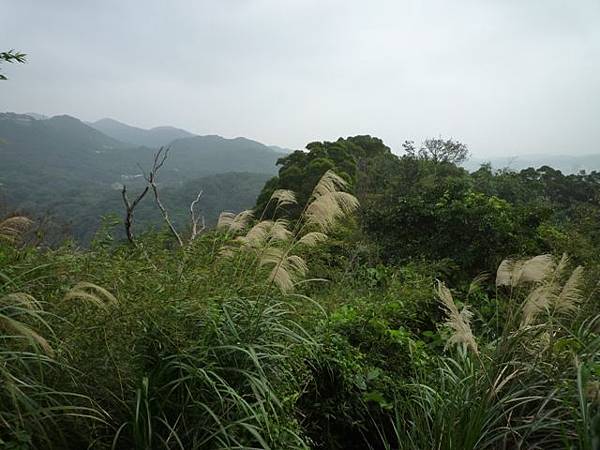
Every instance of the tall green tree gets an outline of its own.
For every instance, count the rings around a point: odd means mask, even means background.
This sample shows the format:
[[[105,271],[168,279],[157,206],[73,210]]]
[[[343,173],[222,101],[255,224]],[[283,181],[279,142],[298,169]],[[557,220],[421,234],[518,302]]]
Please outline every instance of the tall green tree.
[[[331,169],[348,181],[353,191],[362,202],[364,196],[379,189],[378,184],[386,178],[385,174],[393,170],[394,165],[398,159],[384,143],[381,139],[365,135],[341,138],[334,142],[311,142],[306,147],[306,151],[296,151],[289,155],[279,159],[277,163],[280,167],[278,176],[273,178],[266,184],[257,201],[257,210],[263,212],[273,192],[278,189],[287,189],[295,191],[300,204],[307,200],[312,188],[318,179],[326,172]]]
[[[425,159],[436,162],[459,164],[465,161],[469,156],[469,151],[466,145],[454,139],[430,138],[425,140],[418,150],[413,141],[405,141],[403,148],[407,155],[414,158]]]

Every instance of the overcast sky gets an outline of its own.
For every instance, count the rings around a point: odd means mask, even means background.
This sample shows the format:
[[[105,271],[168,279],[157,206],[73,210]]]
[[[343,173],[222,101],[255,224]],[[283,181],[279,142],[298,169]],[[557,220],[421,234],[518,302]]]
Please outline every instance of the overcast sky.
[[[3,0],[0,21],[0,50],[14,48],[29,54],[27,65],[3,66],[10,81],[0,82],[0,110],[73,115],[87,121],[110,117],[138,126],[175,125],[196,133],[248,137],[270,144],[302,149],[307,142],[358,134],[376,134],[397,152],[406,138],[418,141],[430,136],[454,137],[466,143],[477,157],[539,153],[600,153],[600,0],[170,0],[96,0]]]

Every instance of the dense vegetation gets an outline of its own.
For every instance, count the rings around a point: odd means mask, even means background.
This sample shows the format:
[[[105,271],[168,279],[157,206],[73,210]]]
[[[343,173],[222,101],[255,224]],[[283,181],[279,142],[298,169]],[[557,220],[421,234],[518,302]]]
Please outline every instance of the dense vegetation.
[[[114,237],[122,225],[107,223],[85,251],[68,244],[52,248],[27,245],[33,225],[23,216],[6,217],[0,224],[0,378],[0,440],[6,448],[210,449],[215,448],[314,449],[480,449],[549,448],[596,449],[600,438],[600,388],[598,279],[600,256],[600,173],[565,175],[550,168],[495,172],[486,166],[471,174],[455,164],[464,151],[456,141],[432,140],[399,159],[377,138],[361,136],[308,145],[309,152],[296,152],[280,160],[280,174],[266,183],[254,212],[222,213],[217,226],[194,237],[180,223],[181,247],[168,230],[138,234],[133,244]]]

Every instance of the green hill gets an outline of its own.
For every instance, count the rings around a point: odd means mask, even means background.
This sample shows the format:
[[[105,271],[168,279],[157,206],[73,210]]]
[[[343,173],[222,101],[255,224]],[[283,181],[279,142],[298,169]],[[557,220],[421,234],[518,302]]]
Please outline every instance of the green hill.
[[[143,179],[141,171],[149,169],[155,150],[145,146],[133,146],[105,134],[73,117],[61,116],[40,120],[28,115],[0,112],[0,206],[7,211],[20,210],[36,216],[47,215],[63,223],[71,223],[73,234],[79,239],[86,239],[93,235],[101,215],[111,212],[121,213],[119,189],[124,183],[135,189]],[[212,221],[219,210],[251,207],[267,178],[276,172],[276,160],[283,155],[258,142],[242,138],[228,139],[217,136],[194,136],[175,140],[172,144],[168,160],[161,172],[160,181],[166,197],[172,197],[176,215],[178,206],[190,203],[186,195],[190,185],[208,183],[211,187],[215,179],[203,177],[229,172],[243,172],[244,176],[223,174],[220,178],[229,189],[215,190],[208,200],[210,187],[200,187],[208,193],[202,206],[208,211],[207,220]],[[153,223],[151,214],[140,214],[140,226]]]

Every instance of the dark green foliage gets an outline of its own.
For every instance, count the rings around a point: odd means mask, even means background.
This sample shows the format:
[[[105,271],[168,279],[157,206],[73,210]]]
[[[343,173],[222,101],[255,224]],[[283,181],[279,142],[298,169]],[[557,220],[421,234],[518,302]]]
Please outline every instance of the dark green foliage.
[[[524,225],[518,211],[506,200],[475,191],[467,174],[458,172],[454,176],[443,172],[444,167],[431,167],[426,175],[421,174],[413,182],[399,181],[382,196],[366,205],[363,215],[364,228],[381,244],[383,257],[387,260],[398,261],[422,257],[431,260],[453,259],[461,268],[474,275],[479,271],[494,268],[506,254],[528,253],[528,240],[532,234],[529,230],[535,230],[536,224]],[[409,164],[413,162],[404,160]]]
[[[351,184],[354,193],[361,201],[363,196],[373,192],[383,172],[388,172],[394,169],[390,166],[397,159],[392,155],[390,150],[380,139],[369,136],[354,136],[356,137],[341,138],[334,142],[312,142],[305,147],[309,152],[297,151],[276,161],[280,167],[278,176],[268,182],[259,196],[257,202],[257,211],[263,211],[273,191],[277,189],[288,189],[295,192],[300,205],[305,203],[314,185],[327,170],[333,170]],[[287,211],[293,215],[300,211]]]
[[[417,149],[412,141],[407,141],[403,144],[403,148],[409,157],[424,160],[429,160],[435,163],[443,163],[462,164],[469,156],[469,152],[467,146],[458,141],[451,139],[434,138],[425,140],[421,147]]]
[[[0,63],[4,62],[13,63],[26,63],[26,54],[13,50],[8,51],[0,52]],[[6,76],[0,73],[0,80],[7,80]]]

